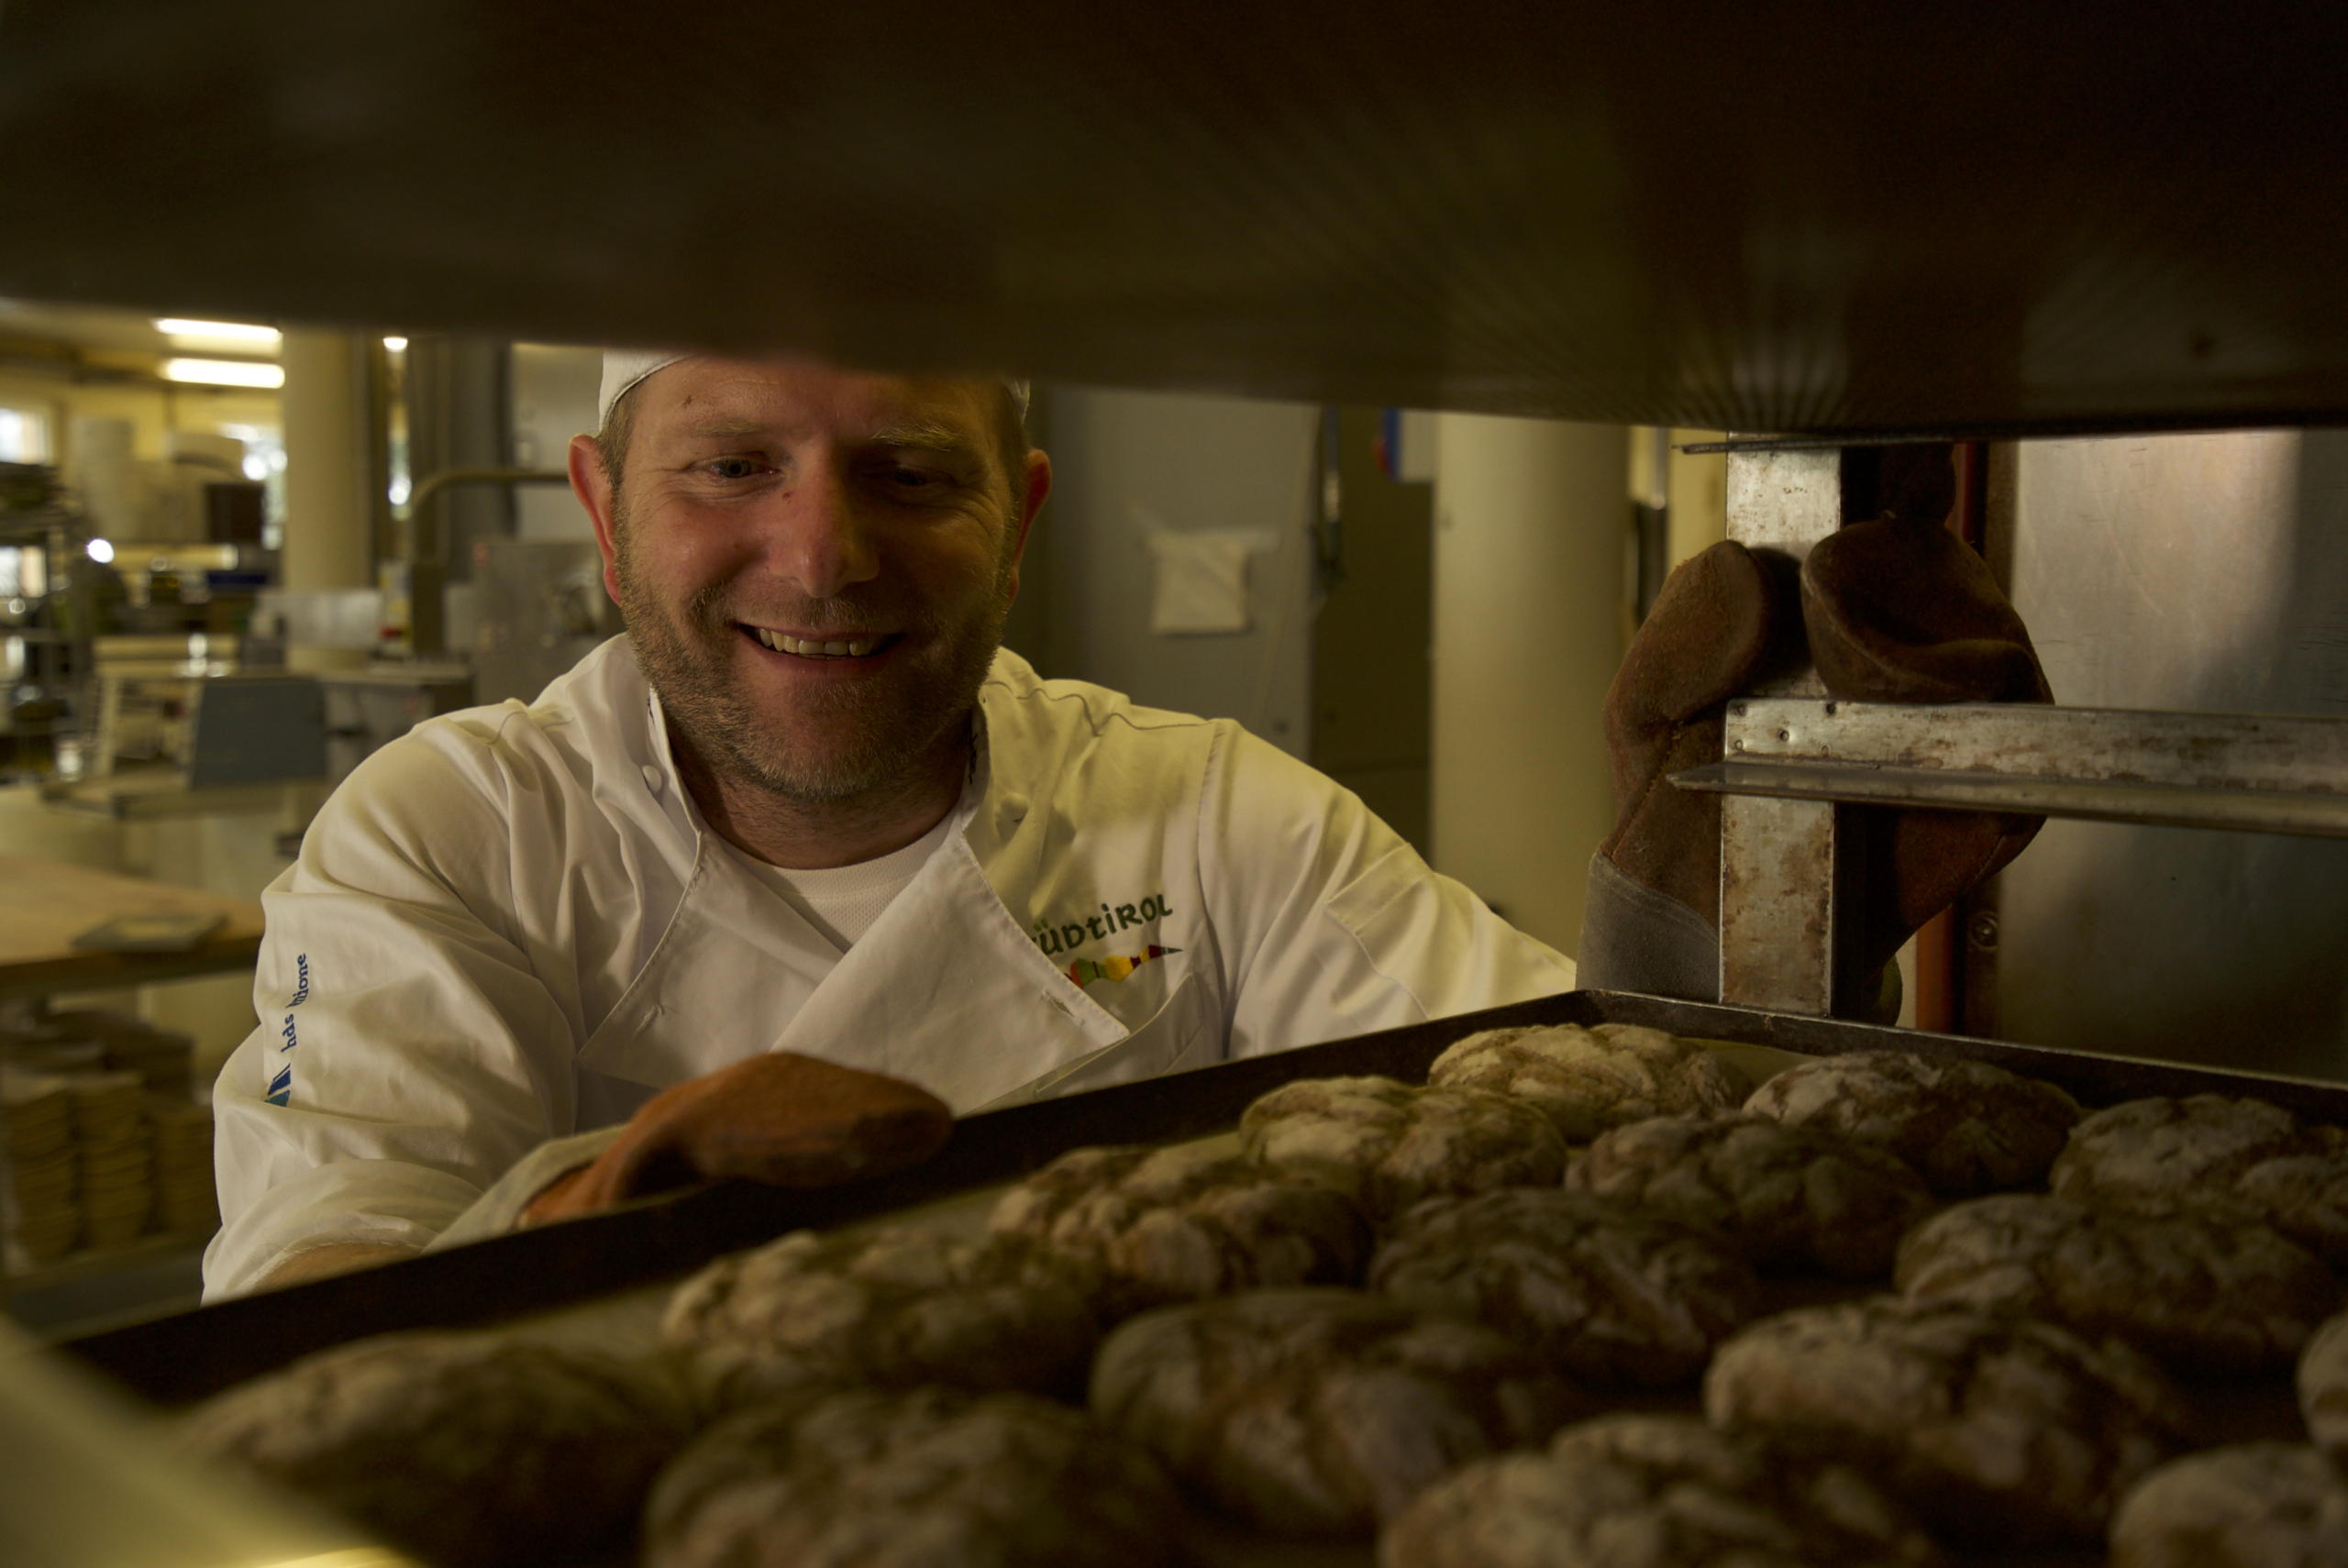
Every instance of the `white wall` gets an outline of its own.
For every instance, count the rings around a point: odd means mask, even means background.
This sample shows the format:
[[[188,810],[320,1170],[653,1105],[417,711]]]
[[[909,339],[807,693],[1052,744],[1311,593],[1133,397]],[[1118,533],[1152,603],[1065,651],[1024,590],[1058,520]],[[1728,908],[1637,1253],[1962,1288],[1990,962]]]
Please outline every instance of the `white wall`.
[[[1622,562],[1627,521],[1627,446],[1622,428],[1445,414],[1438,419],[1435,504],[1434,654],[1433,858],[1437,868],[1465,882],[1520,928],[1570,955],[1579,944],[1588,862],[1613,819],[1600,705],[1622,655]]]
[[[1051,600],[1048,651],[1013,646],[1036,659],[1045,674],[1096,680],[1148,705],[1239,720],[1263,737],[1301,756],[1308,755],[1310,697],[1310,516],[1320,411],[1312,405],[1057,387],[1051,391],[1048,447],[1054,462],[1054,491],[1028,547],[1029,569],[1048,577]],[[1149,629],[1154,565],[1147,540],[1155,531],[1235,530],[1260,535],[1274,548],[1249,562],[1250,629],[1235,635],[1159,635]]]
[[[1726,537],[1727,459],[1724,453],[1691,454],[1679,449],[1684,446],[1722,440],[1723,433],[1689,429],[1673,429],[1668,464],[1668,560],[1675,567]]]
[[[564,469],[571,436],[595,433],[602,357],[600,348],[517,343],[514,346],[511,365],[513,456],[515,467],[551,470]],[[593,540],[593,520],[566,485],[531,484],[515,488],[516,537],[532,540]]]

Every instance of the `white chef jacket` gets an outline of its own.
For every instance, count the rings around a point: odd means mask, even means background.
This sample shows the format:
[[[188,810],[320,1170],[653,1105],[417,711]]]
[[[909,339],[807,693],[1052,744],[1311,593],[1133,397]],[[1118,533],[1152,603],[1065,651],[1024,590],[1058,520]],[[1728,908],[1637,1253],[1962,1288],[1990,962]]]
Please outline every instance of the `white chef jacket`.
[[[372,756],[329,798],[294,865],[262,894],[268,924],[254,982],[259,1027],[227,1063],[214,1092],[222,1229],[205,1253],[208,1297],[247,1290],[294,1251],[341,1241],[423,1246],[544,1140],[623,1121],[658,1089],[770,1049],[793,1051],[916,1081],[961,1112],[1000,1101],[1094,1088],[1570,989],[1572,962],[1503,923],[1461,885],[1440,876],[1351,793],[1235,724],[1149,709],[1085,682],[1041,680],[1018,655],[999,652],[980,695],[974,767],[936,853],[845,955],[727,850],[682,789],[657,701],[622,637],[592,654],[537,699],[437,717]]]

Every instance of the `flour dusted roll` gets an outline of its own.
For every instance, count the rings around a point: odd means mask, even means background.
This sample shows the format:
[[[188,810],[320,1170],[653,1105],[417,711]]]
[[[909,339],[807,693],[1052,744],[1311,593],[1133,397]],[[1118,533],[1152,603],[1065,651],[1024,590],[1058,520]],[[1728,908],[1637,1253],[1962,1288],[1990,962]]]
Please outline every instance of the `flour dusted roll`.
[[[2049,1175],[2056,1194],[2153,1213],[2196,1211],[2223,1222],[2264,1221],[2320,1253],[2335,1268],[2348,1267],[2348,1132],[2335,1127],[2302,1124],[2290,1111],[2262,1099],[2207,1094],[2183,1098],[2157,1097],[2124,1102],[2083,1120]]]
[[[1113,1322],[1147,1307],[1260,1286],[1357,1284],[1371,1245],[1368,1224],[1354,1200],[1332,1187],[1199,1144],[1167,1147],[1081,1148],[1062,1156],[1004,1193],[991,1215],[991,1230],[1018,1234],[1082,1259],[1102,1276],[1094,1299],[1103,1320]]]
[[[1424,1315],[1360,1292],[1312,1288],[1258,1292],[1157,1309],[1129,1320],[1105,1340],[1092,1373],[1091,1408],[1106,1423],[1150,1450],[1186,1489],[1208,1507],[1244,1524],[1282,1535],[1365,1535],[1441,1474],[1487,1453],[1537,1441],[1590,1408],[1585,1397],[1531,1352],[1486,1327]]]
[[[2199,1373],[2253,1372],[2291,1365],[2317,1324],[2340,1305],[2340,1290],[2319,1258],[2262,1225],[2226,1225],[2191,1215],[2154,1219],[2043,1195],[2001,1195],[1955,1206],[1919,1226],[1900,1244],[1895,1283],[1911,1300],[1944,1300],[2054,1318],[2090,1334],[2117,1334],[2176,1370]]]
[[[2186,1456],[2152,1472],[2127,1495],[2110,1529],[2110,1568],[2348,1568],[2348,1478],[2307,1445],[2262,1442],[2213,1449]]]
[[[2298,1136],[2298,1120],[2286,1109],[2260,1099],[2204,1094],[2188,1097],[2152,1097],[2125,1102],[2088,1115],[2077,1124],[2050,1175],[2051,1188],[2061,1197],[2123,1204],[2172,1200],[2228,1189],[2251,1167],[2290,1150]]]
[[[2079,1106],[2058,1087],[1980,1062],[1907,1052],[1866,1051],[1811,1060],[1778,1074],[1757,1088],[1744,1108],[1790,1125],[1826,1128],[1883,1148],[1913,1166],[1937,1195],[1956,1198],[2040,1184],[2080,1116]]]
[[[1156,1568],[1177,1561],[1181,1509],[1171,1485],[1148,1457],[1077,1410],[1018,1393],[982,1395],[926,1386],[907,1390],[847,1390],[804,1405],[747,1409],[705,1431],[659,1475],[646,1509],[646,1568]]]
[[[809,1386],[847,1382],[901,1385],[935,1382],[981,1389],[1074,1391],[1099,1337],[1084,1277],[1024,1237],[1006,1235],[963,1242],[915,1229],[890,1229],[869,1234],[835,1237],[802,1231],[754,1250],[719,1259],[677,1287],[663,1320],[668,1342],[689,1349],[704,1400],[720,1408]]]
[[[1543,1113],[1529,1103],[1488,1091],[1458,1088],[1415,1088],[1390,1078],[1366,1077],[1294,1081],[1258,1099],[1243,1114],[1239,1133],[1246,1156],[1268,1167],[1322,1181],[1354,1198],[1376,1222],[1428,1195],[1474,1192],[1504,1186],[1556,1186],[1568,1159],[1565,1141]]]
[[[1841,1568],[1935,1568],[1944,1557],[1911,1515],[1850,1466],[1773,1451],[1749,1434],[1727,1433],[1683,1415],[1614,1415],[1564,1429],[1544,1451],[1521,1451],[1477,1461],[1428,1487],[1380,1536],[1379,1568],[1760,1568],[1765,1564],[1830,1563]]]
[[[2348,1271],[2348,1132],[2333,1126],[2306,1128],[2298,1147],[2252,1166],[2235,1182],[2236,1196],[2255,1207],[2276,1228],[2323,1256],[2336,1269]]]
[[[1741,1072],[1697,1043],[1644,1025],[1604,1023],[1586,1028],[1576,1025],[1487,1031],[1468,1036],[1450,1046],[1431,1065],[1428,1080],[1430,1087],[1475,1088],[1507,1094],[1538,1107],[1567,1140],[1587,1141],[1608,1130],[1659,1115],[1734,1109],[1753,1088]]]
[[[1758,1430],[1775,1441],[1861,1464],[1952,1541],[2004,1549],[2099,1540],[2118,1498],[2150,1469],[2188,1446],[2189,1411],[2157,1365],[2117,1341],[2091,1341],[2060,1325],[1947,1304],[1875,1297],[1864,1302],[1797,1309],[1755,1322],[1718,1349],[1704,1378],[1704,1411],[1717,1425]]]
[[[2296,1387],[2310,1439],[2337,1465],[2348,1474],[2348,1311],[2320,1324],[2303,1352],[2296,1375]]]
[[[182,1447],[291,1486],[431,1563],[464,1568],[589,1560],[626,1543],[652,1475],[691,1436],[687,1398],[668,1365],[482,1333],[428,1332],[370,1339],[318,1354],[217,1396],[181,1419]]]
[[[1932,1192],[1911,1166],[1882,1149],[1823,1129],[1789,1126],[1760,1115],[1661,1116],[1604,1133],[1569,1166],[1566,1186],[1718,1230],[1734,1240],[1756,1267],[1766,1271],[1813,1268],[1845,1279],[1888,1275],[1900,1236],[1933,1209]]]
[[[1599,1197],[1556,1189],[1511,1188],[1469,1197],[1430,1198],[1397,1217],[1371,1259],[1369,1287],[1413,1309],[1480,1321],[1548,1358],[1580,1381],[1604,1387],[1664,1386],[1695,1378],[1716,1343],[1741,1326],[1757,1308],[1759,1282],[1740,1250],[1719,1233]]]

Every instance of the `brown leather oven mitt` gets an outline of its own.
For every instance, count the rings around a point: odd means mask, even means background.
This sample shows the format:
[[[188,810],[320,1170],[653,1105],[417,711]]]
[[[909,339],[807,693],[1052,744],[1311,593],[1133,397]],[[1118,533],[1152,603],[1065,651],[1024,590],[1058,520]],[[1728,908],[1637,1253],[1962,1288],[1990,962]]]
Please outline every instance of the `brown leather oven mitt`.
[[[1688,560],[1666,582],[1609,690],[1603,714],[1619,816],[1593,867],[1581,964],[1584,985],[1717,999],[1720,796],[1672,789],[1669,773],[1722,759],[1726,701],[1801,656],[1802,641],[1832,696],[1866,701],[2052,701],[2023,626],[1981,559],[1942,526],[1955,493],[1948,447],[1935,446],[1886,454],[1879,518],[1844,528],[1811,548],[1796,588],[1773,577],[1767,562],[1729,541]],[[2040,819],[1977,813],[1871,810],[1855,813],[1867,897],[1862,973],[1879,970],[1917,926],[2021,852]]]
[[[1843,528],[1814,546],[1800,573],[1802,615],[1813,663],[1829,692],[1837,699],[1881,703],[2053,702],[2052,694],[2023,624],[1981,558],[1943,526],[1951,499],[1937,482],[1949,474],[1945,447],[1894,448],[1885,458],[1885,502],[1880,517]],[[1911,933],[2019,855],[2043,824],[2042,816],[1867,807],[1849,816],[1859,835],[1867,919],[1858,959],[1869,974],[1889,961]]]
[[[599,1158],[559,1177],[530,1201],[521,1218],[526,1226],[596,1212],[635,1197],[708,1179],[739,1176],[786,1187],[822,1187],[887,1176],[924,1162],[942,1148],[952,1130],[953,1115],[946,1104],[914,1084],[792,1053],[765,1054],[665,1089],[640,1109]]]
[[[1722,759],[1726,699],[1753,686],[1799,625],[1787,591],[1773,580],[1767,565],[1740,544],[1725,540],[1691,558],[1669,574],[1610,686],[1602,711],[1618,822],[1599,852],[1634,881],[1691,910],[1716,933],[1718,926],[1721,796],[1673,788],[1668,774]]]

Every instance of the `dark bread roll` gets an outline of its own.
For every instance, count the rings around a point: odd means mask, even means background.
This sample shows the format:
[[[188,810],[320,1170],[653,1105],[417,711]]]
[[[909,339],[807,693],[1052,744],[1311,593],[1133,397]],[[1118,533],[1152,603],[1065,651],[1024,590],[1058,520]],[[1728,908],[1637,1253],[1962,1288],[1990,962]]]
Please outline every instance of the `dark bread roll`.
[[[2110,1529],[2110,1568],[2348,1568],[2348,1479],[2311,1446],[2262,1442],[2212,1449],[2183,1457],[2150,1473],[2127,1495]]]
[[[1911,1515],[1850,1466],[1773,1451],[1750,1434],[1722,1432],[1690,1416],[1623,1414],[1605,1417],[1564,1429],[1543,1452],[1521,1451],[1474,1462],[1429,1487],[1380,1535],[1379,1568],[1528,1568],[1532,1564],[1571,1564],[1575,1568],[1748,1568],[1793,1563],[1835,1564],[1854,1568],[1935,1568],[1944,1557]]]
[[[1899,1238],[1934,1206],[1931,1192],[1911,1165],[1880,1148],[1824,1129],[1789,1126],[1759,1115],[1659,1117],[1607,1132],[1570,1165],[1565,1186],[1717,1229],[1735,1241],[1756,1267],[1765,1271],[1814,1268],[1844,1279],[1888,1276]]]
[[[1481,1455],[1540,1441],[1566,1421],[1591,1412],[1588,1399],[1529,1350],[1476,1324],[1425,1316],[1382,1298],[1335,1288],[1262,1291],[1153,1310],[1129,1320],[1105,1340],[1093,1371],[1090,1405],[1103,1421],[1152,1452],[1191,1496],[1230,1518],[1279,1535],[1366,1535],[1441,1474]]]
[[[2299,1135],[2298,1121],[2287,1110],[2263,1100],[2206,1094],[2188,1097],[2154,1097],[2125,1102],[2091,1114],[2078,1122],[2050,1175],[2050,1185],[2056,1195],[2089,1201],[2130,1202],[2176,1198],[2195,1191],[2228,1188],[2252,1166],[2291,1149]]]
[[[1365,1077],[1293,1081],[1257,1099],[1243,1114],[1239,1134],[1244,1154],[1261,1165],[1322,1181],[1352,1197],[1376,1222],[1430,1195],[1475,1192],[1505,1186],[1556,1186],[1562,1178],[1568,1155],[1565,1141],[1541,1111],[1526,1102],[1480,1089],[1415,1088],[1390,1078]]]
[[[434,1332],[383,1336],[323,1353],[219,1395],[181,1418],[178,1436],[183,1448],[291,1486],[431,1563],[464,1568],[589,1560],[626,1543],[653,1474],[692,1435],[689,1404],[672,1368],[658,1361],[633,1362],[590,1350],[478,1333]]]
[[[2088,1334],[2116,1334],[2176,1371],[2199,1374],[2248,1373],[2290,1366],[2318,1323],[2339,1308],[2342,1292],[2320,1260],[2265,1226],[2225,1224],[2190,1214],[2158,1219],[2047,1196],[2015,1194],[1978,1199],[1943,1211],[1911,1232],[1900,1244],[1894,1284],[1911,1300],[1944,1300],[2054,1319]]]
[[[1715,1344],[1744,1323],[1758,1308],[1759,1281],[1736,1244],[1716,1232],[1601,1198],[1557,1189],[1512,1188],[1470,1197],[1429,1198],[1397,1218],[1371,1260],[1368,1287],[1412,1309],[1479,1321],[1533,1350],[1584,1383],[1610,1387],[1665,1386],[1692,1380],[1700,1373]]]
[[[1658,1115],[1733,1109],[1753,1088],[1740,1071],[1700,1045],[1657,1029],[1622,1023],[1603,1023],[1589,1028],[1575,1025],[1495,1030],[1469,1035],[1448,1047],[1430,1066],[1430,1087],[1475,1088],[1507,1094],[1538,1106],[1567,1140],[1589,1141],[1603,1132]]]
[[[1257,1287],[1358,1284],[1372,1244],[1368,1221],[1351,1198],[1321,1182],[1290,1176],[1205,1144],[1166,1147],[1083,1148],[1063,1155],[1004,1193],[991,1212],[991,1231],[1015,1233],[1077,1257],[1100,1274],[1092,1301],[1107,1324],[1150,1307]]]
[[[800,1231],[758,1249],[721,1258],[684,1282],[672,1295],[662,1325],[668,1342],[689,1350],[696,1384],[705,1402],[717,1409],[814,1385],[940,1383],[982,1390],[1074,1393],[1099,1336],[1088,1298],[1091,1280],[1024,1236],[1003,1235],[969,1242],[908,1227],[836,1237]]]
[[[661,1473],[646,1508],[645,1568],[985,1568],[1014,1562],[1035,1568],[1158,1568],[1177,1562],[1182,1513],[1173,1488],[1150,1458],[1075,1409],[1014,1392],[982,1395],[929,1386],[903,1390],[851,1389],[807,1404],[747,1409],[707,1430]]]
[[[2150,1213],[2198,1212],[2223,1223],[2267,1223],[2321,1255],[2335,1268],[2348,1267],[2348,1130],[2301,1123],[2290,1111],[2262,1099],[2207,1094],[2183,1098],[2157,1097],[2125,1102],[2082,1120],[2050,1175],[2053,1189],[2061,1196]]]
[[[2157,1365],[2117,1341],[2092,1341],[2059,1325],[1955,1305],[1877,1297],[1862,1302],[1798,1309],[1757,1321],[1719,1348],[1704,1379],[1704,1411],[1719,1426],[1758,1430],[1773,1441],[1866,1468],[1950,1541],[2003,1550],[2099,1540],[2117,1500],[2145,1473],[2190,1445],[2190,1411]]]
[[[2344,1473],[2348,1474],[2348,1312],[2343,1312],[2320,1326],[2302,1353],[2296,1375],[2297,1393],[2311,1441]]]
[[[1826,1128],[1883,1148],[1913,1166],[1938,1196],[1958,1197],[2040,1185],[2080,1116],[2078,1104],[2061,1088],[1980,1062],[1907,1052],[1866,1051],[1811,1060],[1778,1074],[1754,1093],[1744,1109],[1791,1125]]]

